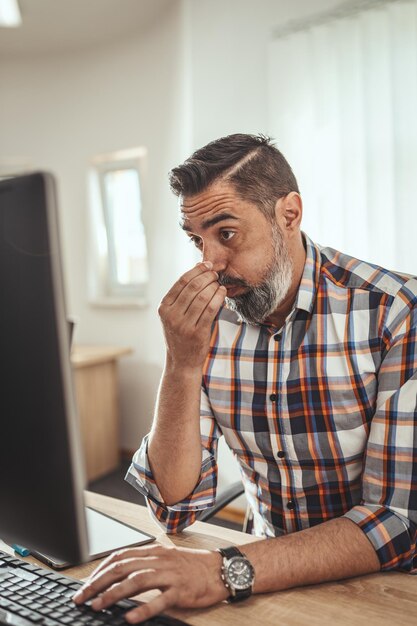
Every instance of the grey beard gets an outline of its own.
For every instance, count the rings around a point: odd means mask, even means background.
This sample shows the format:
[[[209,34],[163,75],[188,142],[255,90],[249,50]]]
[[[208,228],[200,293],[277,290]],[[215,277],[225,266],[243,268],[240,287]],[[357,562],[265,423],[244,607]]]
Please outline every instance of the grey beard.
[[[281,233],[277,226],[273,225],[272,231],[275,256],[271,265],[268,269],[265,277],[259,285],[251,285],[240,279],[235,279],[225,276],[219,276],[219,283],[225,285],[230,284],[248,287],[248,291],[233,298],[226,298],[227,307],[237,312],[245,322],[252,324],[260,324],[275,311],[285,298],[290,288],[293,274],[293,264],[283,240]]]

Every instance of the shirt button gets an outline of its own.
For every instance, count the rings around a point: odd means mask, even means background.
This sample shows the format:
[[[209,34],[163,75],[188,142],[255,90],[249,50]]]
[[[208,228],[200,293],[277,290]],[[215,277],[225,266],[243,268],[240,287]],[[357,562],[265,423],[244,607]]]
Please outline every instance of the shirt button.
[[[295,505],[294,501],[290,501],[292,500],[288,501],[287,506],[286,504],[287,508],[287,509],[291,510],[295,509]]]
[[[274,335],[274,340],[277,342],[281,340],[282,336],[280,333],[278,333]]]
[[[277,453],[277,456],[280,458],[284,458],[285,456],[285,452],[281,450],[280,449]]]
[[[273,403],[274,402],[277,400],[277,394],[272,394],[270,395],[270,399]]]

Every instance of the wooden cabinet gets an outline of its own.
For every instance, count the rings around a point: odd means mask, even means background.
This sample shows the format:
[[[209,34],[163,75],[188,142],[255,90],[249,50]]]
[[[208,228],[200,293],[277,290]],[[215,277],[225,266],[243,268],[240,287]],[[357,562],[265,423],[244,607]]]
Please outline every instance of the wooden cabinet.
[[[118,358],[133,353],[130,348],[106,346],[74,346],[71,355],[73,369],[75,389],[80,419],[82,441],[84,446],[87,480],[91,481],[114,470],[119,464],[120,459],[119,438],[119,414],[117,364]]]

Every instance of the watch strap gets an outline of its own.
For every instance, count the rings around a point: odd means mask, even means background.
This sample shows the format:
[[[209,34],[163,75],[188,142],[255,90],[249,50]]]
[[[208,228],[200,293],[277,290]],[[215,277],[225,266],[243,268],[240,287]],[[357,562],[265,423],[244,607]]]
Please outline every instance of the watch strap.
[[[238,602],[247,598],[251,596],[252,594],[252,586],[251,588],[244,590],[235,590],[235,594],[234,595],[230,595],[228,599],[227,600],[228,603]]]
[[[245,558],[241,551],[236,547],[234,546],[230,546],[226,548],[219,548],[218,550],[222,555],[224,557],[227,559],[231,559],[232,557],[239,556]]]

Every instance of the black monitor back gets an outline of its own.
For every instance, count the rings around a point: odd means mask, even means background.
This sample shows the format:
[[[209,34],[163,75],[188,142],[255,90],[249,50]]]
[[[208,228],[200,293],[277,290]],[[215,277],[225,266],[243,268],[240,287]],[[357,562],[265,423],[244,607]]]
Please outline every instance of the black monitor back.
[[[87,553],[87,545],[82,490],[84,486],[84,477],[78,425],[73,397],[69,351],[69,339],[64,300],[56,210],[54,180],[49,174],[38,173],[0,181],[0,344],[1,366],[0,418],[0,538],[7,542],[20,544],[75,563],[82,561]]]

